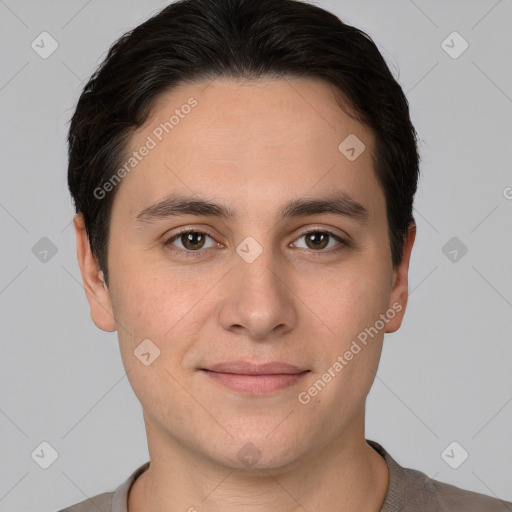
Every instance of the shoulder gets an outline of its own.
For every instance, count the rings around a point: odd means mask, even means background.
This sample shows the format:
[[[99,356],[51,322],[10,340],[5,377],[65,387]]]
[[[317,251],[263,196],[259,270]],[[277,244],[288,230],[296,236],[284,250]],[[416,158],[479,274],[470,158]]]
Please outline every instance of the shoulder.
[[[436,498],[440,511],[447,512],[480,512],[485,510],[487,512],[512,512],[512,503],[495,498],[490,496],[467,490],[442,482],[428,478],[426,474],[420,473],[421,477],[424,481],[426,486],[431,488]]]
[[[432,479],[422,472],[409,468],[402,468],[405,479],[405,500],[406,504],[413,505],[415,510],[424,510],[430,512],[504,512],[512,512],[512,503],[505,501],[486,495],[460,488],[456,486]]]
[[[384,457],[389,469],[389,482],[388,489],[381,512],[409,511],[421,512],[512,512],[512,502],[505,501],[489,496],[457,487],[431,478],[421,471],[401,466],[380,444],[367,439],[368,444]]]
[[[57,512],[111,512],[112,506],[113,492],[108,492],[110,493],[105,493],[95,496],[59,511]]]
[[[57,512],[127,512],[127,507],[128,493],[134,481],[145,471],[149,468],[150,462],[148,461],[133,471],[129,477],[114,491],[101,494],[95,496],[59,511]]]

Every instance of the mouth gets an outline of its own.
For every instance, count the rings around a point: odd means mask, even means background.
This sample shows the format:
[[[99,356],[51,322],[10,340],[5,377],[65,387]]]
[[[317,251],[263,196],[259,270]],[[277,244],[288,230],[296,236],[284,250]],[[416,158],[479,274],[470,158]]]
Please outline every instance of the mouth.
[[[311,370],[306,370],[290,364],[281,362],[272,362],[261,364],[254,364],[249,362],[239,361],[232,361],[214,365],[200,370],[209,378],[217,383],[233,390],[248,394],[261,394],[274,392],[285,389],[295,384],[305,376]]]

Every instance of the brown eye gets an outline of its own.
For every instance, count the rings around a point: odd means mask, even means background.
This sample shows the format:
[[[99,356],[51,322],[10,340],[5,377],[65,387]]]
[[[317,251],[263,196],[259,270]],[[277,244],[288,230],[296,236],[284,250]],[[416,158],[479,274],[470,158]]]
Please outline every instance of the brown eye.
[[[349,244],[333,233],[326,231],[315,230],[304,233],[296,240],[298,241],[304,239],[305,243],[301,246],[296,242],[292,245],[305,249],[309,249],[315,252],[333,252],[323,249],[330,249],[339,245],[341,249],[344,246],[348,246]]]
[[[328,244],[329,239],[330,235],[325,233],[319,232],[313,232],[305,235],[306,244],[307,244],[309,248],[314,249],[324,249]]]
[[[214,247],[216,243],[208,233],[192,230],[187,230],[173,236],[168,240],[165,243],[170,249],[183,252],[198,252],[202,249],[205,249],[210,247]],[[206,245],[208,237],[212,240],[209,246]]]
[[[188,232],[180,234],[180,240],[185,248],[191,250],[195,250],[203,248],[205,237],[203,233],[197,232]]]

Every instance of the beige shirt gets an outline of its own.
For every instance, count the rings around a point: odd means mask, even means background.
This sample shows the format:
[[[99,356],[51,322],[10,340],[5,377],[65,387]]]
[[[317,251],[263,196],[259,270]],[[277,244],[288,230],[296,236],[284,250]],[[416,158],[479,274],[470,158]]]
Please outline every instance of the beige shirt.
[[[367,440],[368,444],[374,448],[386,461],[389,471],[389,484],[384,503],[380,512],[512,512],[512,502],[507,502],[481,494],[461,489],[457,487],[431,479],[425,474],[416,470],[402,467],[387,453],[381,445],[371,440]],[[127,512],[127,500],[129,489],[138,476],[144,472],[149,466],[149,461],[138,468],[113,492],[104,493],[62,510],[58,512]]]

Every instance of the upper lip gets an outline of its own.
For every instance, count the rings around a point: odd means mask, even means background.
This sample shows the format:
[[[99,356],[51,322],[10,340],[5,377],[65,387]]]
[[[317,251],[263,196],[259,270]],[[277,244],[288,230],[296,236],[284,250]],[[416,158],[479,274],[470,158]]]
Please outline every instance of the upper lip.
[[[228,362],[219,363],[203,369],[206,370],[221,373],[227,373],[244,375],[262,375],[285,374],[297,374],[309,371],[287,363],[277,361],[260,364],[255,364],[251,362],[241,361],[226,361]]]

